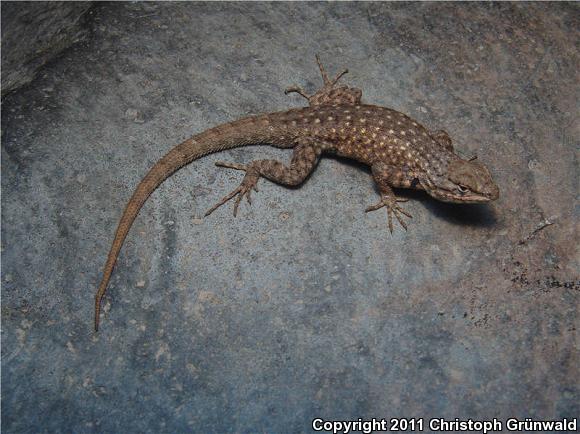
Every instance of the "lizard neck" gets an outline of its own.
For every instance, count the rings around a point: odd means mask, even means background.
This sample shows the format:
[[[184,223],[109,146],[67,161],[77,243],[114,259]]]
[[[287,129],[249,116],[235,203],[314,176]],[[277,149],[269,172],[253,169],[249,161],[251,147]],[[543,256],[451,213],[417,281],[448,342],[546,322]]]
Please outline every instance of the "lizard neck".
[[[434,192],[441,188],[449,188],[449,182],[447,177],[449,165],[453,162],[460,159],[456,154],[433,141],[432,145],[429,152],[422,153],[418,163],[419,167],[419,180],[424,189],[429,193]]]

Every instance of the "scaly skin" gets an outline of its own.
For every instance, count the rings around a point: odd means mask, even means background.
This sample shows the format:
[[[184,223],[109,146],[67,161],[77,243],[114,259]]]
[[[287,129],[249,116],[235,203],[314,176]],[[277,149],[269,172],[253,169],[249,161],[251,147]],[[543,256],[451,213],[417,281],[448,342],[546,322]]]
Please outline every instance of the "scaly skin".
[[[445,131],[430,132],[417,122],[405,115],[392,109],[361,103],[361,90],[345,86],[336,86],[336,82],[346,71],[330,81],[317,56],[325,86],[309,97],[298,87],[289,88],[285,93],[296,92],[308,99],[309,107],[245,118],[210,129],[179,144],[153,166],[137,187],[127,205],[119,223],[95,299],[95,331],[99,328],[100,305],[125,238],[141,208],[151,193],[166,179],[183,166],[208,154],[246,145],[265,144],[281,148],[294,148],[290,166],[275,160],[258,160],[246,165],[218,162],[218,166],[246,171],[245,176],[240,186],[225,197],[207,212],[206,216],[231,199],[235,198],[234,217],[243,196],[250,202],[250,195],[261,176],[282,185],[295,186],[301,184],[315,168],[321,156],[326,153],[332,153],[358,161],[371,167],[372,175],[381,193],[381,201],[365,210],[371,211],[386,207],[389,231],[393,231],[392,215],[407,230],[407,225],[401,216],[412,216],[397,204],[406,201],[396,197],[392,188],[409,188],[425,190],[431,196],[441,201],[459,203],[484,203],[498,198],[499,190],[485,166],[473,160],[464,160],[454,153],[451,140]]]

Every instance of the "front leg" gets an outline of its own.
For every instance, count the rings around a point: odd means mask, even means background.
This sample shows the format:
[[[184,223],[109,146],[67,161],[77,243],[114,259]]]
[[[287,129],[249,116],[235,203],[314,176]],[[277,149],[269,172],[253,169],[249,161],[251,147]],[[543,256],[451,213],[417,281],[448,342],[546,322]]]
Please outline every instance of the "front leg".
[[[381,193],[381,200],[376,204],[368,207],[365,212],[373,211],[385,207],[387,208],[388,226],[391,233],[393,232],[393,224],[392,217],[393,213],[403,228],[407,231],[407,225],[401,217],[399,213],[411,218],[413,217],[396,203],[401,202],[405,202],[409,199],[403,199],[397,198],[391,187],[414,188],[420,188],[412,172],[383,163],[374,163],[371,168],[373,177]]]
[[[234,216],[236,216],[239,204],[244,196],[251,205],[250,195],[252,190],[258,191],[256,185],[260,177],[264,177],[278,184],[289,186],[297,186],[303,182],[315,168],[319,160],[321,152],[321,147],[307,140],[303,140],[302,143],[295,147],[290,165],[287,166],[276,160],[257,160],[247,165],[233,163],[215,162],[218,166],[242,170],[246,172],[245,176],[240,186],[225,197],[206,212],[205,216],[207,216],[231,199],[236,197],[234,205]]]

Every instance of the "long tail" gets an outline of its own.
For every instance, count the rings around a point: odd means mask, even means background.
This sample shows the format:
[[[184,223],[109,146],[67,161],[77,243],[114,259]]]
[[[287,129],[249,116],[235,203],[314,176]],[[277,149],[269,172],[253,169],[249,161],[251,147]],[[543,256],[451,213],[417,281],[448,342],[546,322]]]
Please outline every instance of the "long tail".
[[[137,187],[127,205],[120,220],[103,272],[103,276],[95,297],[95,316],[94,321],[95,331],[98,331],[101,301],[105,293],[117,259],[125,239],[132,225],[144,203],[160,184],[180,168],[197,159],[209,154],[236,147],[267,142],[276,141],[276,136],[272,128],[264,128],[268,123],[263,115],[239,120],[210,129],[183,142],[172,149],[153,166]]]

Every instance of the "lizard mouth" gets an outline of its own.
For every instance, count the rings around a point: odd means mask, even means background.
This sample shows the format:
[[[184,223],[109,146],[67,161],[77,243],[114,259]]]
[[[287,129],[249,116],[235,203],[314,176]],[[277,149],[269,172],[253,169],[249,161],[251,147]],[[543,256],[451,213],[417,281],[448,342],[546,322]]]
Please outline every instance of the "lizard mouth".
[[[491,201],[488,197],[477,195],[466,195],[462,196],[450,195],[445,195],[439,198],[438,199],[444,202],[450,203],[465,204],[470,204],[485,203]]]
[[[465,195],[458,199],[459,204],[460,203],[484,203],[489,202],[493,200],[490,196],[486,195],[472,194],[467,194],[469,195]]]
[[[448,191],[444,190],[435,192],[430,192],[432,196],[441,201],[449,203],[468,204],[478,204],[490,202],[497,199],[499,196],[499,191],[497,188],[492,191],[483,193],[478,193],[470,191],[465,193],[458,193],[454,191]]]

